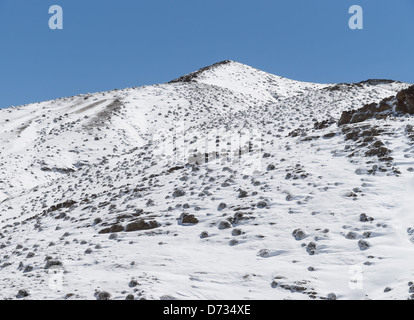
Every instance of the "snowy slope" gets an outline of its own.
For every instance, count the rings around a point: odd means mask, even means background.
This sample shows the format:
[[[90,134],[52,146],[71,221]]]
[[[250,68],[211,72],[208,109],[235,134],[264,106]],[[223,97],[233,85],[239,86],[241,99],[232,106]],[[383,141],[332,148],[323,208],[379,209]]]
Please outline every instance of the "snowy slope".
[[[392,81],[369,81],[356,84],[312,84],[281,78],[236,62],[224,61],[165,84],[90,94],[33,104],[0,111],[0,288],[0,298],[57,299],[95,299],[110,294],[112,299],[169,299],[325,299],[334,295],[339,299],[408,299],[414,291],[414,234],[413,201],[414,175],[412,115],[393,113],[383,119],[369,118],[362,122],[337,125],[344,111],[355,110],[397,94],[411,85]]]

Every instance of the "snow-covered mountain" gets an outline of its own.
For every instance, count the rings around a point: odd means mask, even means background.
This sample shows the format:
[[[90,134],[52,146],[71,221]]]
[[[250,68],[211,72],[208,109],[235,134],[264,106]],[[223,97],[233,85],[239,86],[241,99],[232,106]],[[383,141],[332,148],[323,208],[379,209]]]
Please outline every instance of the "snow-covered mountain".
[[[414,131],[413,127],[414,93],[410,84],[386,80],[370,80],[352,84],[319,84],[299,82],[273,75],[233,61],[224,61],[164,84],[89,94],[0,110],[0,298],[57,299],[277,299],[414,299]]]

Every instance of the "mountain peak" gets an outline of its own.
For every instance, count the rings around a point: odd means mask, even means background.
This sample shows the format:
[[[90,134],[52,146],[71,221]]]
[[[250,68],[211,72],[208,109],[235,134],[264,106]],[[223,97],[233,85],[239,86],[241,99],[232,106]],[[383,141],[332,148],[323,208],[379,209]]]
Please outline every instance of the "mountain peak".
[[[198,70],[178,78],[171,81],[168,83],[170,83],[191,82],[196,81],[204,72],[213,70],[216,68],[221,66],[230,64],[235,63],[240,64],[236,62],[231,60],[224,60],[205,67],[201,68]]]
[[[274,101],[280,98],[286,97],[302,93],[304,90],[317,88],[325,86],[320,84],[309,83],[292,80],[278,76],[232,60],[225,60],[208,66],[169,82],[170,84],[179,83],[197,83],[224,88],[236,92],[253,96],[260,99],[264,99],[268,101]]]

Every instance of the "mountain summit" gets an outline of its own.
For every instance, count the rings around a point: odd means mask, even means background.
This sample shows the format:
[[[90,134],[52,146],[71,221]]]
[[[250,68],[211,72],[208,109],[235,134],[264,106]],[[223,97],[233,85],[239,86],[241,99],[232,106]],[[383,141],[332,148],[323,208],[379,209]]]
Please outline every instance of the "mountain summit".
[[[87,94],[0,110],[0,273],[0,299],[372,299],[413,299],[414,231],[413,209],[414,171],[413,87],[403,82],[373,80],[352,84],[315,84],[285,79],[233,61],[223,61],[164,84]]]
[[[182,83],[195,82],[219,86],[238,92],[260,97],[262,99],[270,99],[271,101],[280,98],[291,96],[297,92],[303,92],[303,90],[320,88],[327,85],[308,83],[291,80],[270,74],[235,61],[226,60],[203,68],[174,80],[169,83]]]
[[[217,68],[227,65],[231,65],[235,67],[239,67],[243,66],[243,65],[234,61],[228,60],[223,60],[225,61],[218,62],[206,67],[204,67],[196,71],[189,74],[183,76],[177,79],[170,81],[170,83],[188,82],[197,81],[200,77],[204,75],[204,73],[210,72],[214,72]]]

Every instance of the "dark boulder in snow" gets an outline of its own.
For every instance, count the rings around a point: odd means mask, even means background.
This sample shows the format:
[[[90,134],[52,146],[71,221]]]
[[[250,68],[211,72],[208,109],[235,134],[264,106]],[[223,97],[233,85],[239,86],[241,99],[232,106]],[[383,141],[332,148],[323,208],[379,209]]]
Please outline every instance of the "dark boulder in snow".
[[[295,239],[299,241],[305,239],[307,236],[305,232],[300,229],[297,229],[292,232],[292,236],[296,238]]]
[[[360,217],[360,221],[363,222],[369,222],[374,220],[374,218],[370,217],[369,217],[365,214],[361,214]]]
[[[48,269],[54,267],[60,267],[62,266],[62,262],[58,260],[49,259],[51,260],[47,260],[45,267],[45,269]]]
[[[196,224],[200,221],[192,214],[184,213],[182,213],[179,219],[179,223],[180,222],[183,224]]]
[[[173,195],[174,198],[181,197],[185,195],[186,194],[184,190],[182,189],[175,189],[172,195]]]
[[[142,219],[139,220],[131,223],[130,223],[126,226],[125,231],[127,232],[131,232],[144,230],[148,230],[156,228],[160,226],[158,222],[153,220],[149,221],[146,221]]]
[[[112,227],[102,229],[99,233],[99,234],[116,233],[124,231],[124,227],[123,226],[118,224],[115,224],[111,226]]]
[[[362,240],[362,239],[358,241],[358,243],[360,250],[365,250],[369,248],[370,247],[370,243],[368,241],[364,240]]]
[[[218,227],[220,230],[227,229],[231,228],[232,226],[232,225],[229,221],[225,220],[223,220],[219,223]]]
[[[97,300],[110,300],[111,296],[111,294],[105,291],[100,291],[102,292],[97,292],[95,295]]]
[[[243,198],[248,197],[248,192],[243,190],[239,189],[239,193],[238,198]]]
[[[27,291],[28,290],[23,289],[19,290],[16,296],[16,298],[20,299],[23,298],[27,297],[31,294]]]
[[[310,242],[306,247],[306,249],[309,255],[314,255],[316,250],[316,248],[317,246],[315,242]]]

